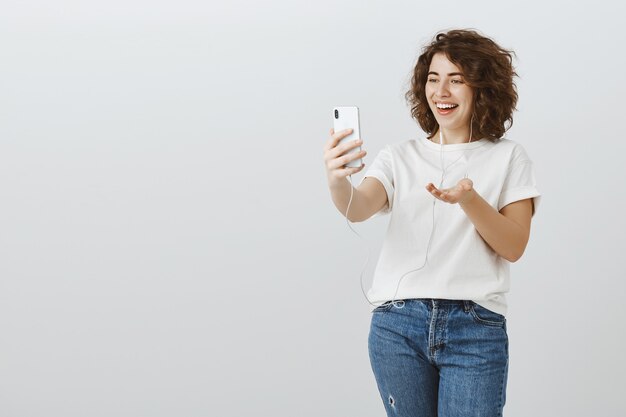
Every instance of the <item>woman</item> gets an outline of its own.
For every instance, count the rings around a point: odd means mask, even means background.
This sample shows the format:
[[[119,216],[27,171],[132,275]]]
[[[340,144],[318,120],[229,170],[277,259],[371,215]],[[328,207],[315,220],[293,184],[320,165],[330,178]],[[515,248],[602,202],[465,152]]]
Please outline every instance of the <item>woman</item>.
[[[411,87],[406,96],[413,116],[428,136],[390,145],[380,151],[356,190],[346,178],[364,168],[343,167],[348,162],[365,156],[366,151],[346,153],[361,143],[337,143],[351,132],[331,132],[331,137],[324,147],[329,186],[334,204],[350,221],[359,222],[376,215],[391,213],[389,227],[367,298],[374,306],[368,344],[371,364],[388,416],[437,416],[442,417],[501,416],[505,402],[508,371],[508,340],[505,317],[507,308],[505,294],[509,289],[509,264],[522,256],[529,238],[531,219],[539,202],[532,163],[522,146],[501,136],[511,127],[517,98],[511,52],[502,48],[490,39],[470,30],[453,30],[438,35],[423,51],[414,69]]]

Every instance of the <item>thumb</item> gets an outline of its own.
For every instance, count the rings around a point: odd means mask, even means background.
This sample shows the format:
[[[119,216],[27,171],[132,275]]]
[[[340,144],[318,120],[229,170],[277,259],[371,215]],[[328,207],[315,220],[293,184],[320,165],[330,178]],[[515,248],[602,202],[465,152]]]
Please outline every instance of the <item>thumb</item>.
[[[459,181],[459,185],[465,189],[471,189],[473,186],[473,182],[471,179],[467,178],[463,178]]]

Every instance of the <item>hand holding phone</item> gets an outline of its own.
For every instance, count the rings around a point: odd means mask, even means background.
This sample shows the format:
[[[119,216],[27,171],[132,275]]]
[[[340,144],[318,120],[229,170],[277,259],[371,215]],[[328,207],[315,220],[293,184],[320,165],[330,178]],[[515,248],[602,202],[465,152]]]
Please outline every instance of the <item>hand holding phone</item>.
[[[333,109],[334,124],[334,128],[330,130],[331,137],[326,143],[324,147],[324,157],[329,180],[339,180],[360,171],[364,166],[361,159],[368,153],[364,150],[361,150],[361,145],[358,112],[357,107],[337,107]],[[343,109],[350,109],[344,113]],[[356,128],[350,126],[356,126]]]
[[[348,106],[344,107],[335,107],[333,110],[333,126],[335,133],[347,129],[352,129],[352,132],[346,136],[342,137],[339,143],[340,145],[361,138],[360,129],[359,109],[355,106]],[[347,167],[355,168],[363,165],[363,161],[359,158],[355,159],[350,158],[346,166]],[[360,146],[348,149],[348,153],[357,153],[361,151]]]

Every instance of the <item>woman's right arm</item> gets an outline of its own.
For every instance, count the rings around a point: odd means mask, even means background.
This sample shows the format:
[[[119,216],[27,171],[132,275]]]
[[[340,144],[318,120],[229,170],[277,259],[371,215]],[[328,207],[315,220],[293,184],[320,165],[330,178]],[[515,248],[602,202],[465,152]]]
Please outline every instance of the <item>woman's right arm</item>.
[[[350,161],[364,157],[367,152],[363,151],[345,154],[349,150],[362,144],[354,141],[338,145],[340,140],[350,134],[352,130],[346,130],[335,133],[332,128],[330,131],[331,137],[324,146],[324,155],[329,187],[333,202],[341,214],[345,216],[351,192],[352,186],[347,177],[363,169],[364,164],[357,168],[343,167]],[[360,222],[370,218],[370,217],[388,204],[387,194],[382,184],[376,178],[366,177],[359,187],[354,189],[347,218],[352,222]]]

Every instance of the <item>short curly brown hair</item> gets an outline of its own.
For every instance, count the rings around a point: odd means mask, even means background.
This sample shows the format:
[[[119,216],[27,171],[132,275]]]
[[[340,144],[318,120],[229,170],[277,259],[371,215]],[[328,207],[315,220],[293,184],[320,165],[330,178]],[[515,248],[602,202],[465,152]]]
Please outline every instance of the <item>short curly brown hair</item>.
[[[493,142],[501,138],[513,123],[512,115],[518,100],[518,96],[513,77],[518,76],[512,64],[514,52],[502,48],[492,40],[472,30],[457,29],[437,34],[432,42],[424,47],[413,71],[410,90],[405,94],[406,100],[410,104],[412,116],[427,134],[429,139],[434,136],[438,128],[438,124],[429,106],[425,91],[431,60],[436,53],[444,53],[450,61],[460,68],[468,86],[472,87],[474,93],[472,134],[473,138],[486,138]]]

